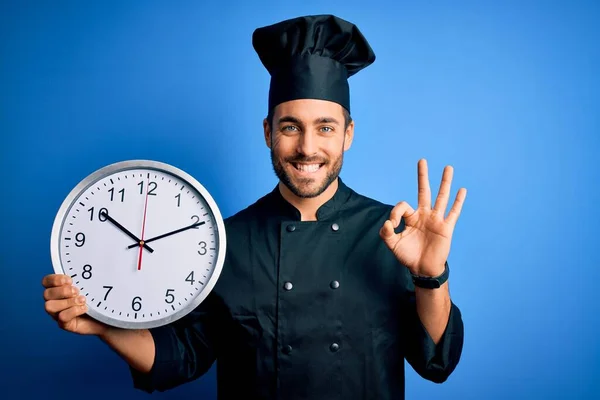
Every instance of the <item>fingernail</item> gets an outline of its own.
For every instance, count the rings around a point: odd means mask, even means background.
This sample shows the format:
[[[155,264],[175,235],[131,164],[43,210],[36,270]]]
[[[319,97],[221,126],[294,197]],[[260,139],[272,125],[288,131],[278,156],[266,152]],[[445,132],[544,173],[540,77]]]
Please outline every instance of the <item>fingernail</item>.
[[[77,303],[81,304],[85,303],[86,298],[84,298],[86,297],[82,295],[77,298]]]
[[[85,305],[81,305],[80,308],[81,306],[81,310],[86,311],[87,310],[87,306]]]
[[[72,287],[71,292],[72,290],[72,294],[73,296],[77,295],[78,290],[76,289],[78,288]]]

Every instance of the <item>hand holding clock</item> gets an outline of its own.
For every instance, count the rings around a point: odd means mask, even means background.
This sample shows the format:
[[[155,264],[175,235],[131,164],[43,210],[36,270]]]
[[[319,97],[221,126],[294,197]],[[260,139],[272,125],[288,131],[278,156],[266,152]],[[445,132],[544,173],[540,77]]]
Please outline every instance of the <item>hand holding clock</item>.
[[[87,311],[86,297],[80,294],[79,290],[73,285],[72,278],[66,275],[60,274],[48,274],[42,280],[42,285],[45,289],[43,295],[45,302],[45,310],[58,324],[64,330],[75,333],[85,335],[101,335],[108,329],[107,325],[85,315]]]
[[[50,274],[43,277],[42,284],[44,288],[45,310],[58,324],[60,328],[66,331],[82,335],[96,335],[118,354],[133,368],[143,373],[149,372],[154,362],[155,354],[154,342],[151,335],[147,329],[137,330],[130,330],[114,327],[85,315],[88,309],[85,296],[81,295],[69,276],[61,274]]]

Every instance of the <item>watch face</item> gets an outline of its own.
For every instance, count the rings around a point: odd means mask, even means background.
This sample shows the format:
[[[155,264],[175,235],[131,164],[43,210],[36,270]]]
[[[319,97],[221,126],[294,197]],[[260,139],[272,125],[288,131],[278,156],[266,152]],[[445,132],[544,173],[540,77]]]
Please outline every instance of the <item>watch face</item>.
[[[51,254],[55,272],[72,276],[74,285],[87,297],[88,315],[112,326],[135,329],[157,327],[179,319],[197,307],[212,290],[220,274],[224,260],[226,243],[223,220],[215,202],[203,186],[188,174],[170,165],[153,161],[140,160],[116,163],[96,171],[76,186],[63,203],[55,219],[51,239]]]

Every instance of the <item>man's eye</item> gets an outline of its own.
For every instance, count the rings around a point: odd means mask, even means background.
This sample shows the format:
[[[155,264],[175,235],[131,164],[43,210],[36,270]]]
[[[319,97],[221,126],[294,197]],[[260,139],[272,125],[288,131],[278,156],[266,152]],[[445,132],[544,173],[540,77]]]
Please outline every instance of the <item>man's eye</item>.
[[[329,132],[333,132],[333,128],[326,126],[324,127],[323,128],[322,126],[321,131],[329,133]]]
[[[296,127],[292,125],[288,125],[281,128],[282,131],[290,131],[297,130],[297,127]]]

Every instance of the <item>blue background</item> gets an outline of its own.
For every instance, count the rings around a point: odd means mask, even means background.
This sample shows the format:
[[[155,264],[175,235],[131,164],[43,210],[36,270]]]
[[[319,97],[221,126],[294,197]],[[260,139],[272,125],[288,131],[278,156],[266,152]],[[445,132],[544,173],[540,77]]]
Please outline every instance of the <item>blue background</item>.
[[[391,204],[403,200],[416,204],[416,160],[427,157],[435,195],[444,164],[455,166],[454,196],[459,186],[470,191],[453,239],[451,293],[463,312],[466,329],[464,353],[458,369],[443,386],[422,380],[410,368],[407,372],[407,399],[591,399],[600,396],[597,380],[600,375],[598,268],[600,177],[598,170],[600,82],[600,6],[593,1],[426,1],[341,1],[83,2],[3,1],[0,7],[0,198],[0,260],[2,268],[0,398],[25,398],[146,398],[145,393],[133,390],[126,365],[98,339],[62,332],[44,312],[41,279],[53,270],[49,256],[50,230],[57,210],[68,192],[85,176],[106,164],[127,159],[144,158],[171,163],[192,174],[210,190],[226,217],[242,209],[273,188],[276,183],[262,135],[262,120],[266,113],[269,77],[250,45],[254,28],[303,14],[332,13],[356,23],[373,46],[378,58],[374,65],[350,79],[356,138],[346,157],[342,177],[354,190]],[[214,398],[215,376],[213,369],[206,377],[155,398]]]

